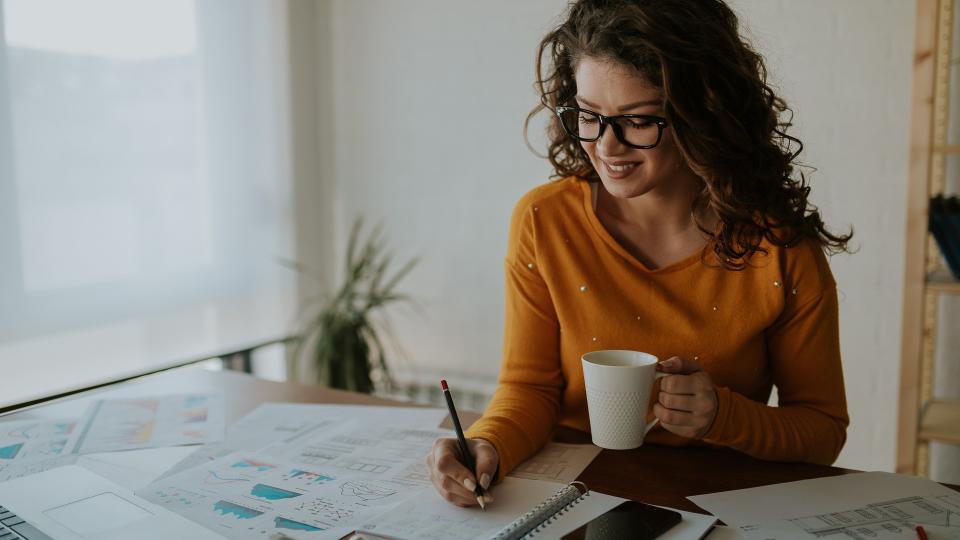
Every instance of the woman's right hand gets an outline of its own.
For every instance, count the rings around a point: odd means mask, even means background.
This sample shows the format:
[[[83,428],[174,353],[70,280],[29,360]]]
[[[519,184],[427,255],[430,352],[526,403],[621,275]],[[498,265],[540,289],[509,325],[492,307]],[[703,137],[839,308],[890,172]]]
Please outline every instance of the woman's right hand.
[[[493,502],[489,487],[497,471],[499,463],[499,455],[495,447],[489,442],[483,439],[467,439],[467,444],[476,464],[476,476],[459,461],[459,444],[456,438],[442,438],[435,441],[432,450],[427,456],[426,461],[432,483],[444,499],[456,505],[464,507],[474,506],[478,504],[474,490],[477,480],[484,489],[484,504]]]

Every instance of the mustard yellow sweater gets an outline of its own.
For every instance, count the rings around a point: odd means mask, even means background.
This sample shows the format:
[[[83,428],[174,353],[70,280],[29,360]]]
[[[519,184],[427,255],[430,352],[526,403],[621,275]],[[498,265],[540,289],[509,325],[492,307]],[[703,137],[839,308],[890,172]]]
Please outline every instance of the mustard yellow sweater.
[[[703,443],[729,447],[764,460],[833,463],[843,445],[848,420],[840,356],[836,286],[822,250],[810,241],[785,249],[764,243],[768,255],[756,255],[748,268],[735,272],[702,262],[701,252],[668,266],[651,271],[632,256],[607,232],[594,213],[589,183],[570,178],[538,187],[521,198],[513,213],[506,259],[506,309],[503,355],[498,387],[482,419],[469,429],[466,436],[487,439],[497,447],[501,461],[498,477],[502,477],[545,444],[557,424],[589,432],[589,422],[580,359],[585,352],[601,349],[629,349],[649,352],[663,359],[676,355],[696,360],[711,376],[717,389],[718,414]],[[658,425],[646,438],[646,442],[677,446],[702,443],[669,433]],[[778,388],[779,407],[766,406],[773,384]]]

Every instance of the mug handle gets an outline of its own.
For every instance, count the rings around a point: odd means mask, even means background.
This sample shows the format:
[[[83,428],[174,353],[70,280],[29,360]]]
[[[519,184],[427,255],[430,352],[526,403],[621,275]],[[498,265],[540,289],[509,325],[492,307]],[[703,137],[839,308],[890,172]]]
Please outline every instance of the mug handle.
[[[659,423],[659,418],[654,418],[646,427],[644,431],[644,438],[649,431]],[[654,380],[655,381],[670,374],[662,372],[656,372]]]

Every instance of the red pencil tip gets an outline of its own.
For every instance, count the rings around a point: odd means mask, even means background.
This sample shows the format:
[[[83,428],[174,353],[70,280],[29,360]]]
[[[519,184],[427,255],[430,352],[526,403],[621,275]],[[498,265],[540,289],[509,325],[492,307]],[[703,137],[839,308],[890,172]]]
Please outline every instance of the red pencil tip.
[[[447,391],[448,391],[448,387],[447,383],[445,379],[443,379],[439,382],[441,383],[442,390]]]

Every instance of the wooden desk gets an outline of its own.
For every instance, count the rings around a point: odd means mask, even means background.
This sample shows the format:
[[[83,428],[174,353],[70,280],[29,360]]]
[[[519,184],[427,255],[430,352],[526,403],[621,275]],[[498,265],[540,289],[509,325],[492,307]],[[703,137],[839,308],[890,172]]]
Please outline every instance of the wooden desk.
[[[732,451],[703,448],[678,448],[651,445],[628,451],[603,451],[579,478],[593,490],[621,497],[703,513],[704,511],[686,499],[687,496],[820,477],[852,473],[858,471],[808,464],[775,463],[756,460]],[[185,367],[106,387],[1,416],[0,421],[17,419],[75,417],[81,415],[89,401],[96,399],[144,396],[171,393],[221,391],[225,393],[228,425],[249,412],[261,403],[272,401],[409,406],[410,404],[325,388],[267,381],[240,373],[208,371],[197,367]],[[580,432],[560,431],[556,439],[565,442],[589,442],[589,436]],[[959,491],[960,487],[948,486]]]

